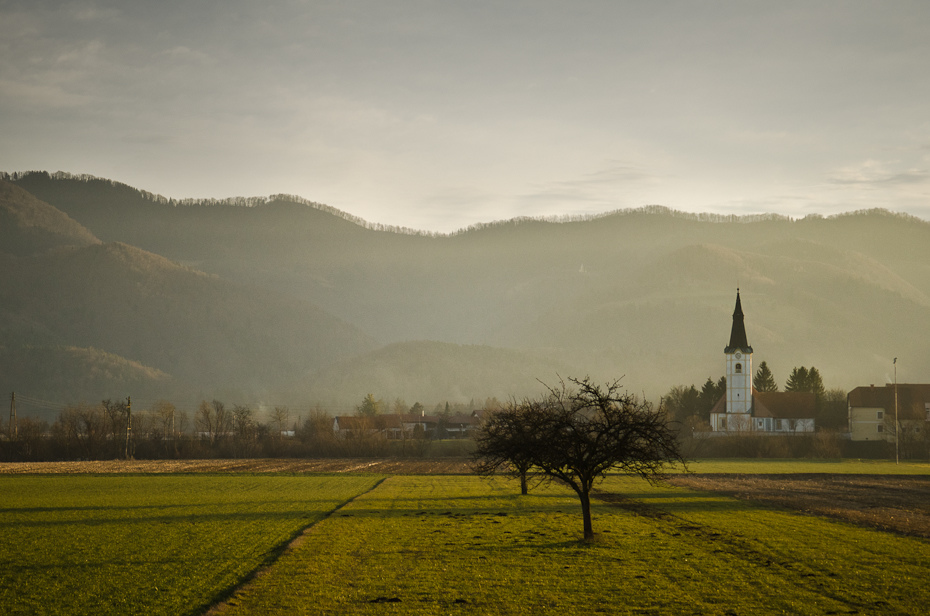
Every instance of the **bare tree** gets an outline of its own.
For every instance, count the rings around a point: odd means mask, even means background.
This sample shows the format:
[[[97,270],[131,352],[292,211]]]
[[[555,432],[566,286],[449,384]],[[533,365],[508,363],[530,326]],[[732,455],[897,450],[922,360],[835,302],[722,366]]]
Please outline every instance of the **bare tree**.
[[[177,410],[173,403],[164,400],[160,400],[155,403],[152,409],[155,419],[154,419],[163,440],[166,454],[173,452],[176,456],[178,452],[177,443],[178,431]]]
[[[483,423],[475,438],[476,448],[473,454],[474,463],[473,467],[476,472],[483,475],[489,475],[502,470],[519,479],[522,496],[528,493],[528,474],[536,462],[537,450],[545,445],[537,441],[540,435],[538,428],[545,419],[546,401],[538,401],[525,399],[521,402],[511,401],[501,409],[490,414]]]
[[[496,423],[493,417],[485,423],[478,437],[476,471],[493,472],[507,462],[514,468],[525,463],[545,476],[572,487],[581,501],[585,541],[594,537],[591,517],[590,494],[595,481],[604,477],[609,470],[640,476],[651,482],[664,478],[664,468],[669,464],[684,463],[677,436],[662,413],[654,411],[651,404],[622,391],[618,380],[602,388],[586,379],[568,379],[578,389],[570,390],[563,381],[558,388],[548,387],[548,394],[541,400],[528,400],[505,413],[505,420]],[[507,457],[503,457],[508,443],[513,444]]]
[[[234,425],[233,414],[227,410],[223,402],[214,399],[212,402],[216,429],[216,439],[225,439],[232,434]]]
[[[289,408],[286,406],[275,406],[272,413],[271,419],[271,423],[274,428],[274,437],[276,440],[280,440],[288,429],[289,425]]]
[[[233,417],[233,429],[234,435],[237,441],[249,441],[254,440],[256,428],[251,407],[240,405],[234,405],[232,413]]]
[[[211,443],[215,441],[218,430],[216,416],[215,418],[214,408],[211,404],[204,400],[199,405],[196,415],[196,428],[199,433],[201,438],[207,437]]]
[[[121,444],[125,444],[128,440],[131,420],[128,402],[120,400],[115,402],[110,399],[106,399],[101,402],[102,407],[107,418],[108,433],[108,441],[115,447],[113,455],[118,455],[121,448]]]
[[[60,414],[53,427],[53,431],[62,443],[69,451],[76,450],[79,457],[85,459],[100,459],[104,454],[104,446],[107,441],[108,432],[107,419],[102,405],[95,406],[81,405],[66,407]]]

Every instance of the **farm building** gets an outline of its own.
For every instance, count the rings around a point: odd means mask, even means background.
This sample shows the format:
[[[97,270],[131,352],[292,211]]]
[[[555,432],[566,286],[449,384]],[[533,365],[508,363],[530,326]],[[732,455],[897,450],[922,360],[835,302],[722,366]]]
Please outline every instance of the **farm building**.
[[[710,418],[711,428],[714,432],[741,432],[748,431],[773,434],[790,433],[812,433],[815,428],[816,395],[812,393],[790,392],[758,392],[753,389],[752,355],[753,349],[748,342],[738,289],[729,343],[724,350],[726,361],[726,393],[711,410]]]

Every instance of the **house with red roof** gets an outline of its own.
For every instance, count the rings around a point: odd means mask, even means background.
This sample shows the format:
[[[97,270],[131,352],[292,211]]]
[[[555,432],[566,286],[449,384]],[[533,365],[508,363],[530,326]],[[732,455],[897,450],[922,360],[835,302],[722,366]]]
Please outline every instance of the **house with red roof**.
[[[930,425],[930,384],[909,384],[897,383],[877,387],[874,385],[857,387],[847,394],[847,401],[850,436],[851,441],[894,441],[896,432],[895,421],[896,414],[902,441],[925,439]]]

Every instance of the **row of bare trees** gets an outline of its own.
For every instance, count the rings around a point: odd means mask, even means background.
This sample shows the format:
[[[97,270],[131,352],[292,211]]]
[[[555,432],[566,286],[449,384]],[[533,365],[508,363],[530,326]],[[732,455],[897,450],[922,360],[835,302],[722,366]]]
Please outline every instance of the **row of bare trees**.
[[[240,405],[228,406],[219,400],[203,401],[191,415],[168,401],[159,401],[144,409],[133,407],[130,399],[119,401],[105,400],[95,405],[83,404],[66,406],[53,422],[27,417],[18,418],[14,431],[8,423],[0,420],[0,461],[155,459],[286,457],[314,457],[356,455],[383,455],[387,453],[383,439],[339,439],[333,434],[333,418],[319,408],[298,415],[285,406],[278,406],[261,416],[251,407]],[[410,448],[399,455],[423,455],[422,448]]]

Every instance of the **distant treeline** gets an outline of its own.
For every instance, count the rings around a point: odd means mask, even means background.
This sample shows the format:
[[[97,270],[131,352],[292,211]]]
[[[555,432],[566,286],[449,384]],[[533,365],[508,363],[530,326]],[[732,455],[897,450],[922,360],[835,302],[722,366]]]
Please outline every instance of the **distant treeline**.
[[[467,455],[471,448],[469,443],[436,443],[442,434],[417,432],[404,439],[392,438],[384,431],[346,432],[335,434],[333,427],[334,417],[322,410],[315,409],[305,416],[295,417],[286,406],[274,407],[266,421],[259,421],[251,407],[239,405],[228,406],[217,400],[202,402],[192,417],[169,402],[161,401],[144,410],[134,412],[129,399],[122,401],[105,400],[96,405],[80,404],[65,407],[53,422],[32,417],[21,417],[13,423],[0,421],[0,462],[72,460],[333,457],[417,457],[441,455]],[[453,407],[446,405],[439,412],[450,413]]]
[[[163,409],[132,415],[132,427],[127,431],[126,413],[116,405],[83,405],[66,408],[53,423],[29,417],[18,419],[14,433],[5,422],[0,437],[0,462],[36,462],[41,461],[138,459],[142,460],[232,458],[419,457],[450,451],[461,455],[467,447],[436,444],[425,438],[394,442],[375,434],[341,438],[333,432],[333,418],[325,414],[312,414],[287,430],[285,414],[276,416],[266,423],[255,422],[242,406],[224,411],[209,403],[192,421],[183,413],[172,415]]]
[[[276,407],[265,422],[258,421],[250,407],[235,405],[230,408],[218,401],[202,402],[192,417],[167,402],[161,402],[144,411],[131,412],[128,401],[105,401],[97,405],[67,406],[52,423],[31,417],[19,418],[12,430],[9,422],[0,422],[0,462],[20,462],[131,459],[207,459],[389,457],[418,457],[469,456],[474,446],[471,438],[443,440],[442,434],[410,431],[405,439],[383,430],[344,431],[338,435],[333,429],[333,417],[319,408],[295,420],[286,407]],[[836,430],[823,430],[807,435],[765,435],[750,433],[731,435],[712,435],[681,428],[679,432],[683,452],[688,459],[713,458],[894,458],[893,442],[851,442]],[[925,455],[925,450],[905,456],[916,460]],[[364,408],[359,406],[355,417],[365,419]]]
[[[477,223],[451,233],[447,233],[419,230],[406,227],[371,222],[328,205],[306,199],[296,195],[281,193],[263,197],[196,198],[174,199],[133,187],[116,181],[87,174],[76,174],[60,171],[52,173],[34,170],[22,172],[0,172],[0,179],[15,182],[31,176],[39,176],[54,180],[68,180],[89,183],[102,183],[121,190],[131,191],[139,196],[156,203],[183,207],[228,206],[254,207],[278,201],[297,203],[325,212],[370,230],[429,237],[449,237],[490,228],[536,222],[559,223],[586,222],[614,216],[640,214],[665,215],[692,221],[716,223],[751,223],[771,221],[793,221],[791,217],[773,213],[744,215],[686,212],[658,205],[649,205],[637,208],[624,208],[596,214],[573,214],[533,217],[523,216],[505,220]],[[906,213],[895,213],[881,209],[876,208],[833,215],[825,218],[837,218],[865,214],[880,214],[911,220],[921,220]],[[813,218],[824,218],[815,213]]]

